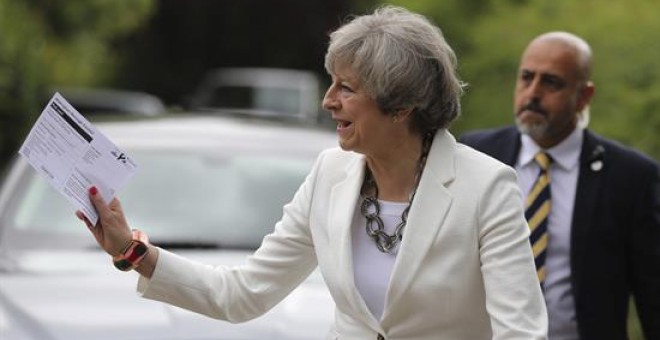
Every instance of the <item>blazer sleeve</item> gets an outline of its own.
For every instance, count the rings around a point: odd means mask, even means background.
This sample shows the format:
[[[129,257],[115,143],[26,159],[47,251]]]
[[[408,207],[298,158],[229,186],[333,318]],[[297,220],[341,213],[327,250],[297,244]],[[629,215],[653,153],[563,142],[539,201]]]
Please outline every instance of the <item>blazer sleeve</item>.
[[[660,173],[657,164],[651,171],[647,171],[647,179],[642,182],[645,184],[637,197],[630,222],[630,228],[632,230],[631,241],[630,265],[632,269],[632,288],[639,317],[645,337],[649,339],[660,339]]]
[[[514,170],[508,167],[500,167],[479,201],[479,236],[481,267],[486,293],[486,307],[490,316],[494,339],[547,339],[547,314],[545,304],[537,277],[529,239],[529,230],[524,217],[522,199],[516,180]]]
[[[317,261],[308,222],[310,205],[314,195],[314,186],[322,156],[320,156],[309,175],[294,196],[293,200],[285,206],[282,219],[276,224],[274,232],[265,237],[261,246],[243,265],[235,267],[221,265],[213,266],[195,262],[161,249],[156,267],[151,279],[140,277],[138,284],[138,292],[145,298],[164,302],[215,318],[235,322],[243,322],[262,315],[285,297],[307,277],[317,265]]]

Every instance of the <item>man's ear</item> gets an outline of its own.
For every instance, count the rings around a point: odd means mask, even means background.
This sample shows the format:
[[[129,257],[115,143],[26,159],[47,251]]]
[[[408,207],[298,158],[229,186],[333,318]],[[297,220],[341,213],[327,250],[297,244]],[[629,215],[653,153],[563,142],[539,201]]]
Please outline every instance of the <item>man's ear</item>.
[[[588,81],[580,91],[579,96],[577,102],[577,106],[576,111],[579,112],[583,111],[586,106],[588,106],[591,100],[595,93],[595,86],[592,81]]]

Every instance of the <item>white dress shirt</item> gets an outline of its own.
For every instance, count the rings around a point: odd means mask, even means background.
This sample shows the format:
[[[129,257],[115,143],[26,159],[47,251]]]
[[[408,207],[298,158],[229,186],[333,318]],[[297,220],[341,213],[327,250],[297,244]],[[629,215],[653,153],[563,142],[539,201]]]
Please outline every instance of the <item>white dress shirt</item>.
[[[570,280],[571,274],[570,259],[571,227],[579,168],[579,159],[583,136],[583,129],[577,127],[567,138],[557,145],[545,151],[552,157],[553,162],[550,168],[551,188],[551,209],[548,222],[548,235],[549,239],[546,256],[546,276],[544,286],[544,296],[548,310],[549,326],[549,340],[579,340],[573,294]],[[542,149],[528,136],[522,134],[522,143],[516,166],[519,184],[525,198],[528,195],[538,175],[539,167],[534,160],[534,156]]]

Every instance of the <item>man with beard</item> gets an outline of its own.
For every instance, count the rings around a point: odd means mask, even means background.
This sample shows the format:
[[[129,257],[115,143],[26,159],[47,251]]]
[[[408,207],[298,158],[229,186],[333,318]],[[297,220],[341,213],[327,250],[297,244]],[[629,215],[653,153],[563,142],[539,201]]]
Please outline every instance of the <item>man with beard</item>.
[[[494,157],[516,169],[521,190],[526,200],[526,212],[539,280],[543,289],[549,316],[549,339],[627,339],[627,320],[629,300],[633,295],[645,338],[660,339],[660,183],[658,162],[638,152],[586,130],[588,106],[596,90],[590,78],[592,53],[588,44],[581,38],[567,32],[548,32],[533,39],[522,55],[514,95],[515,127],[472,132],[461,137],[462,142]]]

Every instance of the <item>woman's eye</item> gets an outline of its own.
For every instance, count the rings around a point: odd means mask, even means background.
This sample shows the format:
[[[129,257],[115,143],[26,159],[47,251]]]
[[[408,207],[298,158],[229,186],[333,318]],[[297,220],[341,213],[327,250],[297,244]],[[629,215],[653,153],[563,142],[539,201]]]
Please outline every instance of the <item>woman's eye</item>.
[[[340,89],[343,91],[349,92],[353,92],[352,88],[347,85],[343,84],[340,84]]]

